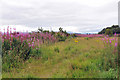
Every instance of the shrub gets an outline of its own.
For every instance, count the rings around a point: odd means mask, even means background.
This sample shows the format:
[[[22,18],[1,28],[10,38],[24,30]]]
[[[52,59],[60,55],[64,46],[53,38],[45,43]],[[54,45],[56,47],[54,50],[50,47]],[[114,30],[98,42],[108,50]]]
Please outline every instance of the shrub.
[[[58,41],[65,41],[67,38],[68,37],[64,34],[59,32],[57,34]]]

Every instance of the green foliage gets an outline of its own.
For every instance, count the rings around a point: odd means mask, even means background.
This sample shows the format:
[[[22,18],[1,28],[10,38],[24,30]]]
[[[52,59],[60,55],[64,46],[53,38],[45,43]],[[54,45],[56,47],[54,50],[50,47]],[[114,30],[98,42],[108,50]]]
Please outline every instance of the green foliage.
[[[38,32],[43,32],[43,28],[41,27],[42,28],[38,28]]]
[[[38,77],[30,74],[26,75],[22,75],[26,78],[25,79],[29,80],[33,80],[33,79],[33,78],[37,78]],[[34,79],[34,80],[38,80],[36,79]]]
[[[41,57],[43,61],[47,61],[48,59],[52,58],[54,54],[53,55],[53,51],[47,48],[44,48],[40,51],[42,52]]]
[[[51,35],[54,35],[57,39],[58,37],[58,41],[65,41],[70,34],[69,34],[65,31],[67,30],[63,31],[63,28],[60,27],[59,29],[59,33],[58,31],[56,35],[56,32],[53,31],[49,32],[49,30],[43,30],[42,27],[40,28],[38,28],[38,34],[40,32],[47,33],[51,33]]]
[[[28,58],[28,62],[30,62],[31,63],[27,65],[30,66],[32,66],[32,69],[31,69],[27,67],[25,69],[27,68],[27,70],[23,71],[25,70],[20,71],[18,75],[20,76],[18,77],[22,77],[19,75],[24,73],[26,75],[28,72],[31,73],[26,76],[21,76],[24,77],[31,78],[36,77],[31,74],[34,72],[38,75],[42,76],[43,77],[60,78],[116,78],[117,76],[117,72],[116,67],[114,68],[113,66],[115,65],[109,63],[113,62],[111,59],[115,60],[113,58],[114,56],[109,57],[113,50],[111,49],[105,49],[102,47],[100,47],[103,45],[102,41],[99,47],[98,44],[93,38],[89,39],[88,39],[88,41],[81,39],[79,40],[79,44],[74,43],[74,41],[72,40],[63,42],[59,42],[55,44],[47,46],[43,46],[37,49],[33,48],[30,49],[30,53],[29,57],[31,57],[32,58]],[[3,70],[8,77],[9,73],[7,72],[15,74],[12,72],[9,71],[13,68],[13,65],[17,70],[18,66],[16,63],[17,63],[24,58],[25,58],[25,55],[20,57],[16,54],[17,55],[12,55],[12,53],[16,53],[14,51],[18,51],[16,47],[13,51],[11,51],[9,50],[4,53],[9,55],[4,56],[5,63],[3,65]],[[19,46],[19,52],[22,53],[22,49],[27,48],[23,45],[27,43],[25,41],[20,48]],[[32,57],[40,57],[37,60]],[[56,51],[57,53],[61,52],[61,54],[55,54]],[[15,75],[11,75],[15,77],[16,77],[16,73]],[[24,53],[28,53],[24,51],[23,49]],[[71,53],[75,53],[76,54],[71,54]],[[14,44],[13,44],[14,46],[16,45]],[[22,63],[22,62],[23,61],[19,62]],[[89,43],[87,42],[90,41]],[[67,52],[68,54],[65,53]],[[112,66],[110,65],[114,65]],[[44,77],[43,75],[44,73]],[[39,78],[38,76],[37,78]],[[17,44],[17,41],[16,42]],[[17,45],[16,46],[17,48]],[[21,48],[22,47],[24,48]]]
[[[72,72],[72,78],[79,78],[85,75],[85,72],[81,71],[80,69],[76,69],[76,70]]]
[[[55,47],[54,50],[55,52],[59,53],[60,52],[58,47]]]
[[[109,71],[104,71],[99,74],[101,76],[99,77],[106,78],[117,78],[117,74],[118,72],[111,68],[110,67]]]
[[[106,30],[109,29],[111,30],[113,34],[115,33],[119,34],[120,33],[120,29],[119,25],[113,25],[113,26],[105,28],[98,33],[99,34],[105,34]]]
[[[58,32],[57,35],[58,41],[65,41],[67,39],[67,35],[66,37],[63,33]]]
[[[112,36],[113,34],[112,30],[108,29],[107,29],[105,33],[105,35],[107,35]]]
[[[44,30],[43,33],[47,33],[45,32],[49,33],[49,30]]]
[[[61,74],[55,74],[51,77],[56,78],[65,78],[65,76]]]
[[[88,39],[90,38],[86,37],[83,39],[90,40]]]
[[[68,46],[63,50],[68,51],[70,51],[73,47],[72,46]]]
[[[51,35],[55,35],[55,32],[53,31],[51,31]]]
[[[6,56],[2,58],[3,60],[2,70],[7,72],[11,70],[11,68],[18,68],[19,66],[20,61],[21,62],[18,57],[20,56],[10,55],[4,55]],[[9,52],[9,54],[10,54],[10,53]]]
[[[59,32],[63,32],[63,28],[60,27],[59,30]]]
[[[68,38],[64,36],[65,37],[61,36],[59,37],[59,41],[64,41]]]
[[[30,54],[31,57],[38,58],[40,57],[42,53],[42,49],[41,48],[37,48],[36,50],[36,48],[32,48]]]
[[[5,51],[10,50],[10,42],[8,40],[4,40],[4,42],[2,46],[2,48],[5,48],[3,50]]]
[[[9,40],[5,40],[3,45],[1,46],[3,47],[2,54],[3,52],[2,56],[3,62],[2,60],[3,64],[3,68],[2,66],[3,70],[7,71],[11,68],[15,68],[19,67],[19,63],[20,63],[27,60],[29,57],[29,53],[30,55],[31,48],[29,48],[28,43],[25,41],[24,40],[22,44],[21,45],[21,41],[14,38],[13,37],[13,41],[10,47],[10,43]],[[12,50],[9,49],[12,48]]]

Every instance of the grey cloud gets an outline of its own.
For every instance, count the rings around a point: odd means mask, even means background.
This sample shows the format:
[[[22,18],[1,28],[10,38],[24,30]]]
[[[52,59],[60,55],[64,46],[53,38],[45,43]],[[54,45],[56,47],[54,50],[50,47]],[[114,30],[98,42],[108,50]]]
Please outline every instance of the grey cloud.
[[[69,2],[55,2],[54,0],[52,1],[47,1],[47,0],[43,2],[40,0],[30,0],[30,3],[29,0],[26,0],[26,2],[23,1],[24,4],[23,5],[21,1],[20,4],[16,5],[16,4],[14,5],[7,3],[3,1],[2,4],[2,16],[0,20],[2,20],[2,24],[1,22],[0,24],[4,25],[8,24],[15,25],[25,25],[31,27],[35,27],[42,26],[40,27],[59,26],[64,26],[62,27],[69,26],[74,26],[78,27],[79,31],[83,31],[82,30],[86,31],[88,30],[84,30],[87,28],[92,31],[95,31],[91,29],[95,27],[97,32],[99,30],[96,28],[100,27],[100,29],[106,26],[112,25],[113,24],[117,24],[117,5],[116,1],[114,4],[114,1],[106,5],[97,7],[89,6],[81,4],[83,3]],[[81,27],[84,27],[84,29],[81,29]],[[24,5],[27,4],[26,6]]]

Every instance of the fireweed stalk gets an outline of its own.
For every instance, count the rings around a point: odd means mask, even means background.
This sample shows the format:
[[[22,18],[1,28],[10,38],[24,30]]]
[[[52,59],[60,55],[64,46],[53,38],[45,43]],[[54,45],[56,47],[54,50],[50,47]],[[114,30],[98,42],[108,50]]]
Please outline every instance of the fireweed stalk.
[[[107,66],[106,63],[107,65],[109,61],[111,65],[111,66],[115,68],[116,63],[115,62],[115,58],[117,51],[117,47],[118,43],[117,45],[118,42],[116,33],[115,32],[114,37],[109,37],[108,35],[103,38],[102,40],[104,44],[104,48],[106,49],[107,53],[105,54],[105,69],[107,69],[106,66]],[[113,63],[111,62],[114,61]]]
[[[28,58],[35,55],[33,54],[37,52],[37,54],[39,54],[39,50],[42,45],[42,44],[47,45],[49,43],[56,43],[54,42],[58,41],[56,37],[50,33],[40,33],[34,32],[30,33],[26,32],[17,32],[16,28],[12,28],[8,26],[7,28],[7,32],[5,32],[5,28],[2,30],[4,30],[3,34],[0,28],[0,36],[2,39],[2,47],[3,55],[2,53],[3,61],[3,67],[7,62],[7,66],[10,67],[18,67],[18,64],[17,63],[26,61],[28,59],[30,59]],[[9,71],[9,69],[5,69],[4,67],[5,71]]]

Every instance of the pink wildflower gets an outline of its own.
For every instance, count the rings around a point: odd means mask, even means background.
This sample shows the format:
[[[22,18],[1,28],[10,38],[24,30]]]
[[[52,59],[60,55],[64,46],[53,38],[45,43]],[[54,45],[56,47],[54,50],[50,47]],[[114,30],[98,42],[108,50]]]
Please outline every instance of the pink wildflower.
[[[12,50],[12,48],[9,49]]]
[[[116,36],[116,33],[113,35]]]
[[[107,41],[106,41],[107,43],[109,42]]]
[[[109,42],[111,43],[111,39]]]
[[[13,30],[16,30],[16,28],[13,28]]]
[[[115,47],[117,47],[117,43],[115,43]]]
[[[31,45],[28,46],[31,47]]]

